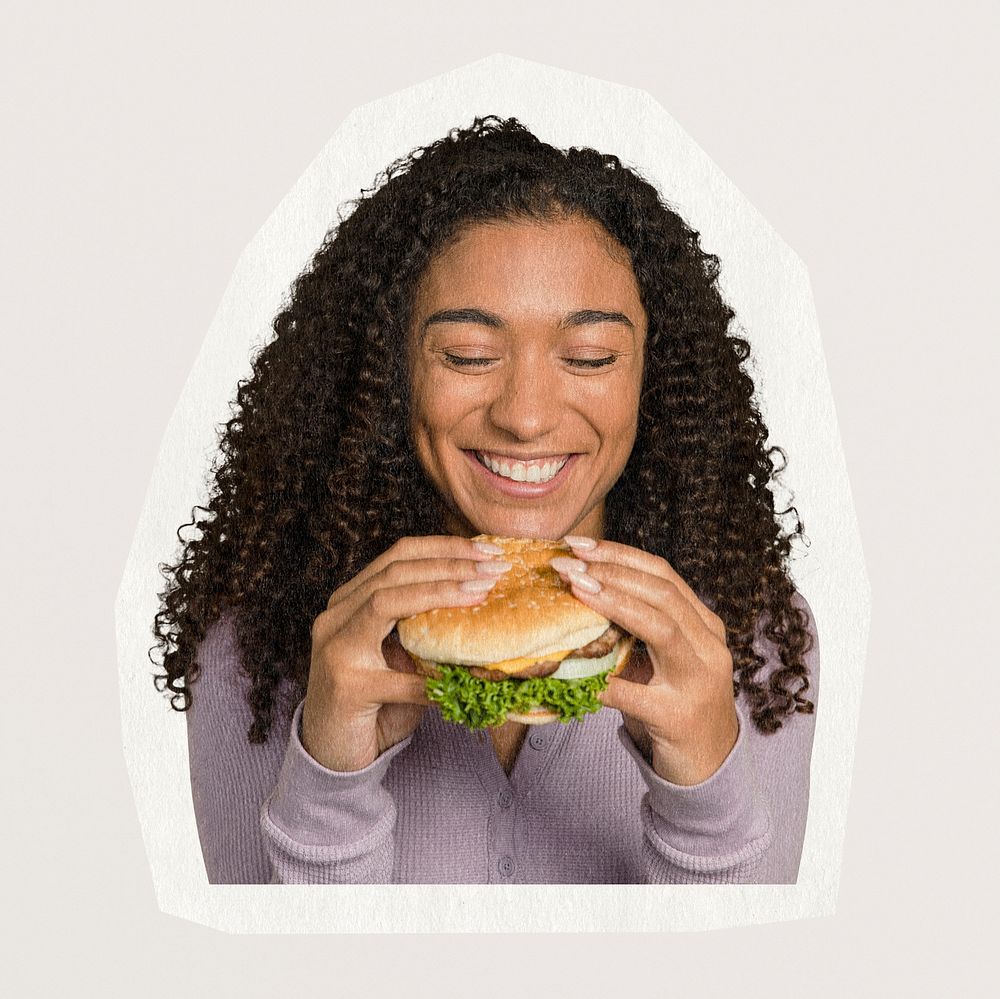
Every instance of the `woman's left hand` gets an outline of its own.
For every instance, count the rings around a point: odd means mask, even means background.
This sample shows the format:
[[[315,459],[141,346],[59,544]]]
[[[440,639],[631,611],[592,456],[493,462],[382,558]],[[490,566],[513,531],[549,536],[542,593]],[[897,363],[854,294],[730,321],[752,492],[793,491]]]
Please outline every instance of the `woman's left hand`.
[[[621,710],[627,730],[660,777],[677,785],[700,784],[717,771],[735,745],[739,727],[733,694],[733,661],[726,643],[726,625],[699,600],[666,560],[627,545],[601,540],[591,548],[572,544],[574,559],[555,558],[552,563],[577,598],[645,643],[647,656],[632,655],[621,675],[611,678],[607,689],[598,696],[603,705]],[[592,592],[596,581],[600,592]]]

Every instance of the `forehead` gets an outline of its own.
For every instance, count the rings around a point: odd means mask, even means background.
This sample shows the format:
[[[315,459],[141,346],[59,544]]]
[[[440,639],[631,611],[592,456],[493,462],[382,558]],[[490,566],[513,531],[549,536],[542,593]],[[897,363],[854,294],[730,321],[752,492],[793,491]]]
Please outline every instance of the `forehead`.
[[[550,222],[510,221],[477,224],[464,228],[429,264],[418,286],[417,307],[441,304],[444,299],[448,305],[497,305],[515,298],[561,307],[563,303],[607,307],[612,304],[638,306],[640,294],[627,252],[595,221],[577,216]]]

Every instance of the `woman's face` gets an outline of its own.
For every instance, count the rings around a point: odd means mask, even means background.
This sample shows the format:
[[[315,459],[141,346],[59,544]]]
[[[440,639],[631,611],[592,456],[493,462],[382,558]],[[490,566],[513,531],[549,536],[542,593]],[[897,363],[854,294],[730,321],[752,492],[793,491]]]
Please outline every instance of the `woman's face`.
[[[411,431],[420,463],[446,502],[446,529],[452,534],[558,538],[569,532],[601,537],[605,497],[627,464],[636,435],[647,319],[627,253],[598,223],[576,216],[555,223],[503,222],[470,226],[431,262],[418,284],[408,335],[408,356],[412,390]]]

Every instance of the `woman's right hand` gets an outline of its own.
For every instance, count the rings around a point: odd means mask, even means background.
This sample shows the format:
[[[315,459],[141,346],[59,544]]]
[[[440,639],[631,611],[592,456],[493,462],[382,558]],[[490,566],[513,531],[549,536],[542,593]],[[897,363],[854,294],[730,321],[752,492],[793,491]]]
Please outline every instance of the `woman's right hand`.
[[[482,550],[471,540],[455,536],[404,537],[331,595],[327,608],[313,623],[310,673],[302,714],[302,742],[307,752],[326,769],[342,772],[364,769],[383,752],[412,734],[430,701],[425,696],[425,678],[416,674],[413,663],[392,632],[398,620],[437,608],[480,604],[509,563],[498,563],[494,553]]]

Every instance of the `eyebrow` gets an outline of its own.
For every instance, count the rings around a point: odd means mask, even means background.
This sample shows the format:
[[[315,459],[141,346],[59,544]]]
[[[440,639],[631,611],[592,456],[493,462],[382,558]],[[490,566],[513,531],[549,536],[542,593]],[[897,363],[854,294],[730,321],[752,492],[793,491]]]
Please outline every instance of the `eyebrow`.
[[[425,320],[422,326],[422,336],[431,325],[439,323],[465,323],[481,325],[497,329],[506,327],[506,323],[497,315],[477,308],[442,309],[434,313]],[[570,313],[563,318],[558,327],[564,329],[607,323],[619,323],[634,331],[634,323],[622,312],[585,309]]]

